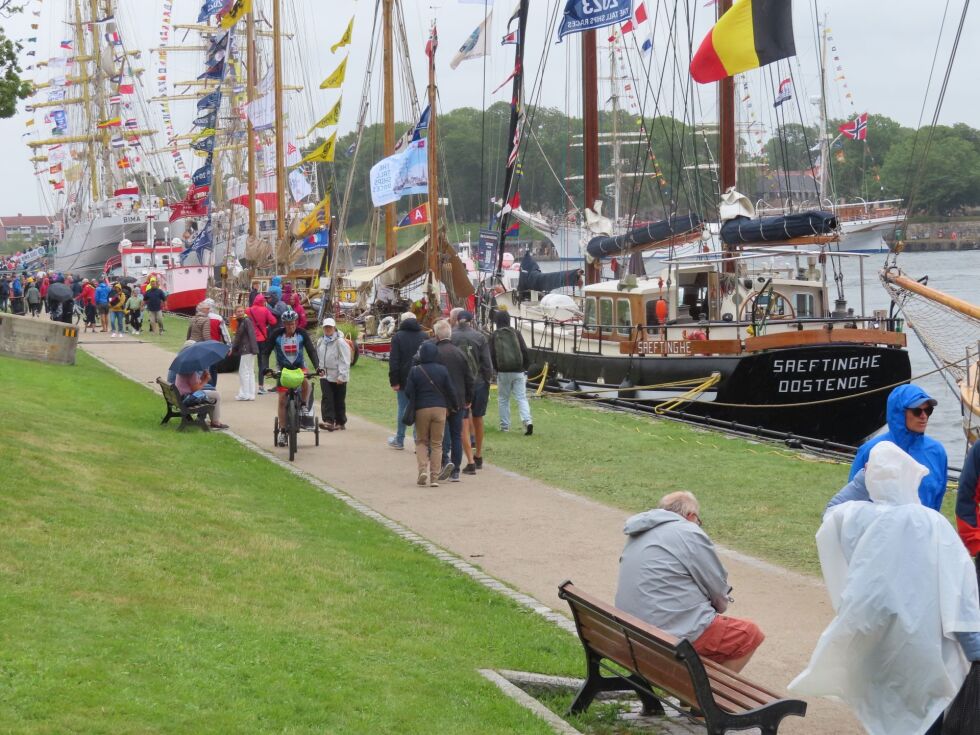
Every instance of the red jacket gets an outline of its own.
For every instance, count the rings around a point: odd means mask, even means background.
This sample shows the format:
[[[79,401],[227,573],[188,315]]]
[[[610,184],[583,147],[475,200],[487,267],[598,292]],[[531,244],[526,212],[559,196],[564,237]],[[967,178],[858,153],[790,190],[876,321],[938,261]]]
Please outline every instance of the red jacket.
[[[976,556],[980,551],[980,527],[978,527],[978,507],[980,507],[980,441],[976,441],[969,452],[960,475],[956,505],[956,517],[957,529],[961,538],[971,555]]]
[[[274,326],[278,323],[276,318],[269,309],[265,305],[266,301],[264,295],[260,294],[256,298],[252,305],[246,311],[254,326],[256,335],[256,339],[260,342],[266,341],[269,333]]]
[[[81,294],[81,300],[83,305],[95,305],[95,289],[90,283],[83,286]]]

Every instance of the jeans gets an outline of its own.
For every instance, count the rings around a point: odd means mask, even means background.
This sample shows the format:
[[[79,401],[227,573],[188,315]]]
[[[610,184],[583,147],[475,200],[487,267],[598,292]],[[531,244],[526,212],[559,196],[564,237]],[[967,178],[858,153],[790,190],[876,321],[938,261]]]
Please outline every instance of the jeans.
[[[460,469],[463,455],[462,435],[463,411],[456,411],[456,412],[448,414],[442,442],[442,449],[443,465],[445,465],[447,456],[454,465],[456,469]]]
[[[125,315],[123,311],[110,311],[111,331],[121,333],[125,332]]]
[[[404,443],[407,426],[402,422],[402,418],[409,404],[409,400],[403,389],[396,391],[397,402],[396,425],[395,441],[400,444]]]
[[[500,424],[501,428],[510,428],[510,398],[512,394],[517,402],[522,422],[526,425],[532,423],[532,419],[528,400],[526,394],[526,372],[498,372],[497,378],[498,392],[498,407]]]

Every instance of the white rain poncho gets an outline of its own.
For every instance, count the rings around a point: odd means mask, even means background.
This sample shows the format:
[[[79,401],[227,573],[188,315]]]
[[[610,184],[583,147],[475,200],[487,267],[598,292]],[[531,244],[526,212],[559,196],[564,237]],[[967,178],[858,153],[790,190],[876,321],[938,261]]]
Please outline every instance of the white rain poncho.
[[[927,470],[891,442],[881,442],[871,451],[865,480],[873,503],[854,501],[839,505],[828,512],[816,537],[823,573],[836,616],[819,640],[808,667],[788,687],[797,694],[824,696],[845,701],[872,735],[922,735],[956,696],[970,667],[953,632],[980,631],[980,607],[975,570],[970,558],[951,525],[942,515],[920,504],[916,489]]]

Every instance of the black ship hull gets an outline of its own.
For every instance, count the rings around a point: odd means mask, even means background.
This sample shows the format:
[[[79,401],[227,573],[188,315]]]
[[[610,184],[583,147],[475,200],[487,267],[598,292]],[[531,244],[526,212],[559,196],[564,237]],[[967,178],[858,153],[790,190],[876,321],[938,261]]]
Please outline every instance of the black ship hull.
[[[886,401],[892,386],[912,378],[908,354],[904,349],[875,345],[834,343],[818,345],[786,347],[730,356],[692,355],[673,356],[607,355],[562,352],[528,347],[532,357],[531,376],[537,375],[547,362],[549,382],[561,388],[586,392],[595,389],[598,397],[627,399],[656,406],[681,397],[695,386],[706,385],[714,373],[719,378],[699,395],[676,406],[676,410],[688,414],[847,445],[856,446],[886,423]],[[663,386],[687,380],[684,386]]]

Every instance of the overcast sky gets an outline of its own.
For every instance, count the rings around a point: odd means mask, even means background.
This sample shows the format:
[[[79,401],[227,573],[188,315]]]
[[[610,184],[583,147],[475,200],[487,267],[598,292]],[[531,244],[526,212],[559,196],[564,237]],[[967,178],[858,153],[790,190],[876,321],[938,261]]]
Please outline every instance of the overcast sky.
[[[827,14],[838,61],[831,63],[834,75],[846,78],[827,83],[831,115],[842,118],[863,111],[887,115],[908,126],[917,126],[938,42],[939,53],[924,121],[930,121],[963,1],[951,5],[942,37],[943,1],[899,0],[795,0],[794,17],[797,59],[775,71],[778,77],[791,68],[802,98],[816,92],[818,79],[814,16]],[[341,136],[355,127],[370,46],[375,0],[283,0],[285,26],[300,25],[289,43],[287,80],[307,88],[289,96],[291,127],[298,134],[325,113],[340,94],[316,87],[350,51],[340,131]],[[402,0],[417,91],[423,96],[426,81],[423,48],[433,16],[438,20],[439,46],[437,69],[441,108],[478,107],[509,99],[509,86],[492,96],[489,92],[504,80],[513,68],[513,46],[500,46],[515,0],[491,1],[490,58],[465,61],[455,70],[448,68],[454,53],[484,18],[483,6],[451,0]],[[574,115],[580,115],[578,39],[573,35],[560,44],[545,36],[555,11],[566,0],[531,0],[526,68],[529,78],[537,75],[545,49],[548,54],[540,102]],[[0,122],[0,144],[6,164],[0,187],[2,214],[46,212],[23,136],[30,114],[21,111],[12,119]],[[940,120],[945,123],[963,122],[979,128],[976,71],[980,66],[980,22],[975,11],[967,18]],[[155,93],[156,59],[148,50],[158,45],[163,0],[117,0],[121,31],[127,48],[142,48],[149,97]],[[64,2],[30,0],[27,13],[2,22],[11,38],[38,36],[37,59],[56,54],[63,33]],[[764,125],[771,119],[771,94],[768,72],[746,76],[751,85],[751,101]],[[654,22],[673,2],[658,6],[655,0],[645,0],[650,22],[636,34],[637,41],[652,35],[655,47],[652,56],[660,62],[666,47]],[[201,55],[171,53],[168,68],[172,80],[194,78]],[[690,0],[697,15],[694,35],[697,43],[709,27],[714,12],[700,0]],[[173,0],[175,22],[195,21],[200,0]],[[331,54],[329,46],[338,40],[351,16],[355,21],[352,47]],[[179,133],[188,130],[192,103],[173,103]],[[710,89],[702,89],[699,115],[708,120],[714,115],[714,99]],[[379,121],[380,107],[375,84],[370,94],[370,123]],[[404,89],[397,101],[399,119],[409,119]],[[39,31],[28,29],[31,21],[40,23]],[[30,16],[33,8],[41,9],[41,18]],[[255,0],[265,9],[271,0]],[[184,34],[175,34],[173,43],[180,43]],[[874,129],[869,130],[869,143],[873,145]]]

